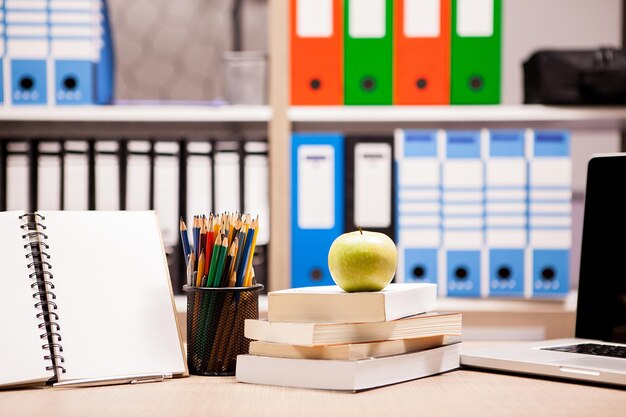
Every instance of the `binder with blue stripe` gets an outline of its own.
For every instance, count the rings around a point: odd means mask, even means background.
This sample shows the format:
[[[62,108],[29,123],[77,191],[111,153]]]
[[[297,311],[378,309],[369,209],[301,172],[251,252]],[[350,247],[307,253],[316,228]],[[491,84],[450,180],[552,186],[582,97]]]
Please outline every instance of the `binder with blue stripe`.
[[[571,211],[572,169],[569,132],[553,130],[530,131],[528,136],[530,160],[529,165],[529,244],[526,255],[527,271],[527,284],[532,290],[532,296],[538,298],[552,298],[566,295],[569,290],[569,262],[572,236],[571,229]]]
[[[488,249],[488,287],[490,296],[507,296],[520,298],[524,296],[524,253],[527,243],[527,165],[525,149],[525,130],[489,130],[487,158],[485,164],[486,173],[485,182],[485,215],[486,223],[485,236]]]
[[[334,284],[328,268],[328,251],[335,238],[344,232],[344,137],[338,133],[293,133],[292,138],[292,262],[291,270],[292,287],[298,287],[316,285],[330,285]]]
[[[442,153],[440,149],[444,132],[440,130],[405,130],[397,129],[394,133],[396,181],[396,203],[398,255],[398,281],[436,283],[445,278],[445,272],[440,269],[441,225],[441,163]]]
[[[481,290],[486,259],[486,251],[484,247],[484,170],[481,141],[481,131],[454,131],[447,131],[445,143],[446,147],[442,170],[442,193],[443,209],[442,221],[445,270],[447,275],[446,286],[447,295],[476,297],[484,295]]]
[[[5,95],[5,102],[15,105],[44,105],[48,103],[47,59],[49,55],[49,20],[47,2],[42,0],[23,2],[12,0],[5,0],[5,12],[4,19],[5,23],[6,43],[5,57],[3,64],[3,75],[8,78],[4,85],[9,88]]]

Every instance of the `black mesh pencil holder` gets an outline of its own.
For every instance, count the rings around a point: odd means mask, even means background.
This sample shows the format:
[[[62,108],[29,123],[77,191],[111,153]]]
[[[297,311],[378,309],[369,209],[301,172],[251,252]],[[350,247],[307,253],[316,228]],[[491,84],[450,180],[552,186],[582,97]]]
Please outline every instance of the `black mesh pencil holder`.
[[[259,314],[258,301],[259,294],[265,286],[259,284],[249,287],[224,287],[212,288],[183,285],[183,291],[187,293],[187,360],[190,374],[208,376],[230,376],[235,375],[236,362],[237,355],[248,353],[250,340],[244,337],[244,324],[246,319],[258,319]]]

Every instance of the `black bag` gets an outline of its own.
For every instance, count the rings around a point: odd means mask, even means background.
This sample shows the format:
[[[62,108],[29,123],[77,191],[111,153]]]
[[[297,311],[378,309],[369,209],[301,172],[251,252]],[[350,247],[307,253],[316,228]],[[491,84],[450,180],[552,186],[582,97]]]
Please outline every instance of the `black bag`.
[[[595,105],[626,104],[626,51],[622,49],[601,48],[596,50],[543,50],[535,52],[523,63],[524,79],[524,104],[562,104]]]

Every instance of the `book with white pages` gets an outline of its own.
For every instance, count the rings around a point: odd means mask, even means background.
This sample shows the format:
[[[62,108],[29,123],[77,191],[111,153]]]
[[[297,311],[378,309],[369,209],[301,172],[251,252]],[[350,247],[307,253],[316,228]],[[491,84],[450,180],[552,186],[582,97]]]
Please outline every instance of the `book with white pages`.
[[[273,291],[268,293],[268,320],[280,322],[350,323],[359,322],[376,322],[389,321],[435,310],[437,299],[437,285],[432,283],[390,283],[382,291],[346,292],[336,285],[324,286],[313,286]]]

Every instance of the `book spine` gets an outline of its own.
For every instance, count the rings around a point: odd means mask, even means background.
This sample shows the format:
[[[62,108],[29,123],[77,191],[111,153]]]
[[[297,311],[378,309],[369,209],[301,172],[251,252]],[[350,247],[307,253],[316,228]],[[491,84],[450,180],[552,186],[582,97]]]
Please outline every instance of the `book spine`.
[[[33,292],[34,307],[37,311],[36,317],[42,321],[37,325],[41,331],[42,349],[48,353],[43,357],[51,363],[45,370],[54,370],[55,376],[51,382],[58,381],[60,373],[66,373],[64,365],[65,360],[62,354],[63,350],[61,343],[62,339],[60,333],[59,316],[57,310],[56,296],[53,291],[55,287],[52,281],[54,275],[49,271],[52,267],[50,260],[50,255],[45,251],[49,249],[48,238],[46,232],[45,217],[38,213],[28,213],[18,216],[23,223],[20,227],[22,231],[22,238],[25,242],[24,248],[31,250],[26,255],[27,267],[30,272],[29,276],[33,281],[30,286]]]

